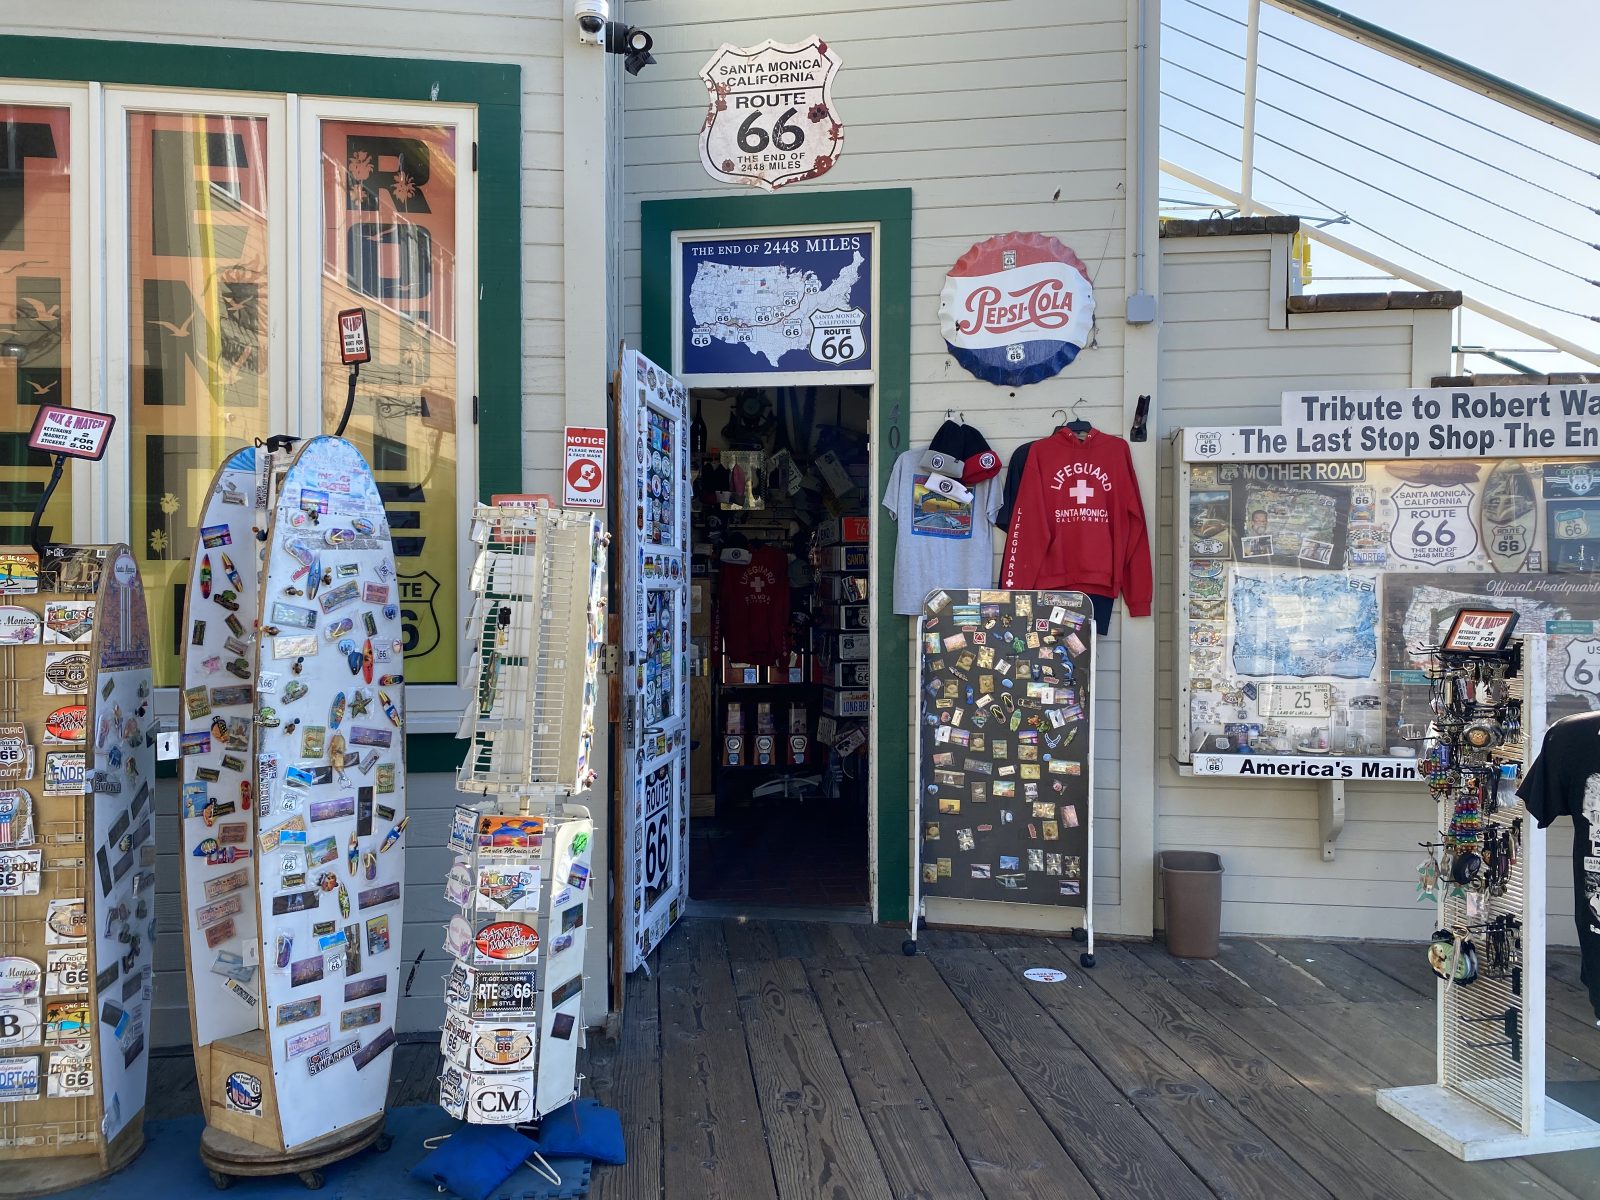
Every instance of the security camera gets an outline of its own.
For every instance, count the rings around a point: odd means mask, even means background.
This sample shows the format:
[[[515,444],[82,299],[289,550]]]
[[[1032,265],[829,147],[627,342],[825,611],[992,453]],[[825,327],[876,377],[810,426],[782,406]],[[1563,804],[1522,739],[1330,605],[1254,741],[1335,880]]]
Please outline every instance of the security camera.
[[[599,45],[603,42],[605,30],[609,19],[609,0],[576,0],[574,7],[574,17],[578,25],[580,42],[587,44]]]

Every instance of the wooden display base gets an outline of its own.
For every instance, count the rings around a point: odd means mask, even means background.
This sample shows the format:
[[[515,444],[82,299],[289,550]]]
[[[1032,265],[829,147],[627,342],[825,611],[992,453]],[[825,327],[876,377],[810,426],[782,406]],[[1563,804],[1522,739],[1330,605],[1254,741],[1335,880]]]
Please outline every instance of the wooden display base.
[[[1376,1097],[1379,1107],[1464,1161],[1473,1161],[1569,1151],[1600,1146],[1600,1124],[1546,1096],[1542,1131],[1529,1136],[1455,1092],[1435,1084],[1379,1090]]]
[[[320,1189],[324,1182],[322,1167],[349,1157],[375,1144],[381,1154],[389,1149],[393,1139],[384,1131],[386,1113],[379,1114],[287,1151],[276,1151],[210,1126],[205,1129],[200,1144],[200,1158],[218,1190],[227,1190],[236,1178],[294,1174],[308,1190]]]
[[[54,1194],[92,1183],[116,1173],[130,1164],[145,1146],[142,1116],[135,1118],[109,1146],[105,1155],[90,1153],[77,1156],[7,1160],[0,1172],[0,1200],[24,1200]]]

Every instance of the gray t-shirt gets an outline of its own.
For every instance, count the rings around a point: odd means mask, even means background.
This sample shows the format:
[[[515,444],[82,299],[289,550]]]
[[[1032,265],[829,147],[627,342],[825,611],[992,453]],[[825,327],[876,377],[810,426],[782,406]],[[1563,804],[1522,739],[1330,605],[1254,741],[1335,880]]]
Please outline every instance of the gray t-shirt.
[[[919,615],[926,594],[936,589],[991,588],[995,573],[992,530],[1004,494],[997,475],[973,486],[971,502],[961,502],[926,487],[929,472],[918,467],[921,450],[908,450],[898,456],[882,503],[898,524],[894,585],[894,612],[899,615]]]

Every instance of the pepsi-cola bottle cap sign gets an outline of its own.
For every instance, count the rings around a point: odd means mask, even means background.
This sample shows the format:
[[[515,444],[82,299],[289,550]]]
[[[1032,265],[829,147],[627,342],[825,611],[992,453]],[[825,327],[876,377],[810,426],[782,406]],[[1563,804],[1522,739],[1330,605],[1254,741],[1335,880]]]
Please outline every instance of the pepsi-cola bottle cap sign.
[[[1093,326],[1094,298],[1087,268],[1072,250],[1053,237],[1035,233],[1011,233],[991,238],[972,247],[949,271],[941,295],[941,329],[952,357],[973,375],[1000,386],[1020,386],[1050,378],[1072,362],[1087,342]]]

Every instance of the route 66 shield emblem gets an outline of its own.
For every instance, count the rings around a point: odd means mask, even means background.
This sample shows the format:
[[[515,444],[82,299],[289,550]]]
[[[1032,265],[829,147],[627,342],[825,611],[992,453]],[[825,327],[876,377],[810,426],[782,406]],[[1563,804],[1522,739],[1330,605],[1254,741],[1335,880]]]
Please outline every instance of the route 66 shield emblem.
[[[812,357],[820,362],[835,363],[849,362],[861,357],[866,350],[862,329],[865,314],[859,308],[817,311],[811,316],[812,334],[808,349]]]

